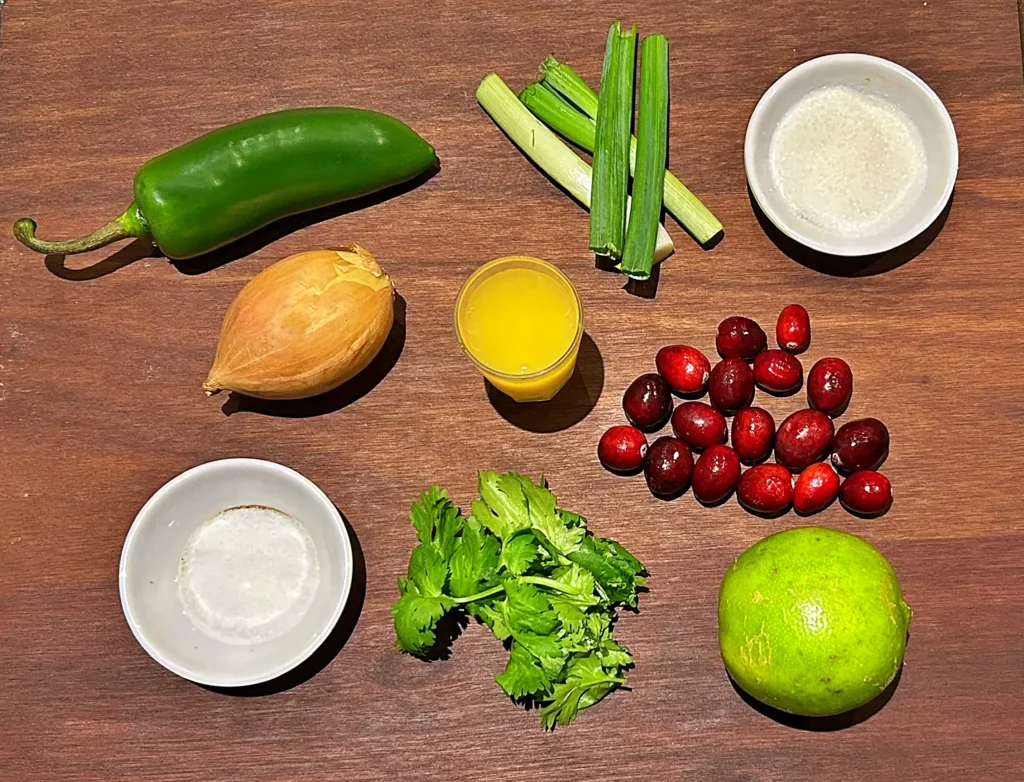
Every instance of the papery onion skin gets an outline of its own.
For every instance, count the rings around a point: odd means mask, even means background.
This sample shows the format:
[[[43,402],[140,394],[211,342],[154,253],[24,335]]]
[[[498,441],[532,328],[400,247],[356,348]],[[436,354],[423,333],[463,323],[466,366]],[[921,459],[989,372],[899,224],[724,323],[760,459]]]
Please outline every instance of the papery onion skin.
[[[393,325],[395,286],[371,253],[356,244],[337,249],[311,251],[292,255],[262,271],[242,289],[227,311],[218,343],[215,360],[203,388],[209,395],[227,389],[262,399],[299,399],[319,395],[340,386],[364,369],[380,351]]]

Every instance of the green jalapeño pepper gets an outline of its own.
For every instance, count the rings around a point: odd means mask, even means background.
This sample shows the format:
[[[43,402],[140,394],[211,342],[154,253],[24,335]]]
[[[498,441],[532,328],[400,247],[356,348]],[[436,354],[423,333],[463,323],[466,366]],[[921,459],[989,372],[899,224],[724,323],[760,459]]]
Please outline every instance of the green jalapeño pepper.
[[[134,201],[125,212],[105,226],[79,239],[51,243],[35,238],[36,222],[25,217],[14,225],[15,237],[32,249],[45,254],[69,254],[89,251],[128,237],[151,237],[166,256],[176,259],[190,258],[214,250],[281,218],[363,196],[408,181],[437,164],[433,148],[405,124],[389,116],[366,110],[333,107],[288,110],[259,116],[211,132],[149,161],[134,175]]]

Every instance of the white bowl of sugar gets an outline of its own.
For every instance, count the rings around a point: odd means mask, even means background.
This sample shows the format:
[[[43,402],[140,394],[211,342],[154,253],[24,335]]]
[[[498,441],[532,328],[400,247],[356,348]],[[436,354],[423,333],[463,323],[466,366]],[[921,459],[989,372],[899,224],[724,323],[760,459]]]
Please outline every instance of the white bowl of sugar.
[[[958,170],[958,149],[955,131],[948,112],[932,89],[912,72],[890,61],[869,55],[848,53],[825,56],[802,63],[781,77],[763,94],[748,123],[744,151],[746,174],[753,197],[767,218],[786,236],[819,252],[841,256],[871,255],[894,249],[919,235],[939,217],[951,197]]]
[[[219,687],[240,687],[272,680],[299,665],[323,643],[340,618],[351,588],[353,565],[351,542],[340,512],[317,486],[295,471],[275,463],[253,459],[228,459],[199,465],[175,477],[156,492],[138,514],[127,535],[120,560],[119,584],[122,607],[131,630],[144,649],[165,668],[196,683]]]

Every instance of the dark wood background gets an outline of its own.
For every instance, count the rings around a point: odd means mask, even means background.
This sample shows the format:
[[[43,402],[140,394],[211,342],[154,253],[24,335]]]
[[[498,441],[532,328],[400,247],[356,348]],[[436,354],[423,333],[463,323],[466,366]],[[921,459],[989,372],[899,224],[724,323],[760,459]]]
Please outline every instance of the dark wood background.
[[[172,264],[138,245],[47,263],[0,231],[0,774],[3,780],[356,780],[1007,779],[1024,777],[1024,538],[1019,499],[1024,438],[1021,364],[1024,276],[1024,97],[1015,0],[921,0],[622,2],[171,0],[153,3],[12,0],[4,7],[0,48],[0,225],[33,214],[47,237],[75,236],[108,220],[129,202],[133,170],[154,155],[219,125],[287,106],[352,104],[397,114],[436,146],[444,168],[425,185],[396,199],[257,241],[199,264]],[[716,642],[716,590],[726,566],[750,543],[799,519],[757,520],[732,504],[705,511],[689,495],[669,504],[652,499],[641,480],[613,478],[595,460],[597,436],[620,418],[620,393],[662,344],[682,341],[712,352],[715,325],[728,314],[750,314],[770,329],[780,308],[795,300],[811,310],[815,339],[806,359],[843,355],[858,378],[849,416],[873,415],[889,422],[896,505],[882,520],[858,520],[834,506],[814,521],[862,534],[891,558],[915,612],[904,675],[890,702],[872,718],[841,731],[815,733],[779,723],[745,704],[725,677]],[[268,697],[232,697],[203,689],[163,671],[133,640],[118,605],[117,564],[123,538],[139,506],[166,480],[197,463],[228,456],[257,456],[291,465],[318,483],[346,514],[365,559],[366,583],[353,597],[359,620],[334,660],[305,684]],[[436,481],[467,504],[484,466],[546,475],[565,506],[587,515],[597,533],[620,539],[649,565],[652,575],[639,615],[624,617],[620,632],[637,657],[630,685],[555,734],[542,733],[536,715],[510,704],[493,682],[505,655],[483,627],[470,626],[445,662],[426,664],[395,651],[389,609],[414,540],[406,510],[419,491]],[[946,102],[958,130],[963,166],[946,226],[921,254],[880,275],[895,259],[820,273],[816,258],[790,258],[760,227],[749,204],[742,163],[742,133],[757,98],[783,71],[812,56],[849,49],[894,58],[926,79]],[[597,78],[608,21],[620,15],[668,35],[672,48],[672,168],[718,213],[728,230],[719,247],[702,253],[672,224],[679,251],[665,264],[655,301],[631,297],[587,253],[587,216],[516,152],[474,102],[477,81],[493,69],[518,89],[551,52]],[[406,301],[405,318],[372,375],[318,407],[261,407],[200,393],[226,306],[254,273],[292,252],[356,240],[375,251]],[[560,402],[525,412],[491,398],[453,338],[450,315],[459,284],[481,262],[513,252],[541,256],[563,267],[582,293],[589,335],[577,378]],[[802,402],[758,397],[780,416]]]

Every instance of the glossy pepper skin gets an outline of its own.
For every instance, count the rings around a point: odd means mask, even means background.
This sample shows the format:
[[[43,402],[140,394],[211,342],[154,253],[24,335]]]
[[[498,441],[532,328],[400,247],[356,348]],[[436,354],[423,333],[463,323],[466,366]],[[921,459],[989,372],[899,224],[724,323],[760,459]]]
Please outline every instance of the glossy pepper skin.
[[[26,219],[15,224],[15,235],[29,246],[42,252],[70,253],[86,251],[129,236],[150,236],[168,257],[178,259],[194,257],[223,246],[273,222],[292,215],[361,197],[407,181],[436,165],[434,149],[405,124],[389,116],[371,111],[351,108],[325,107],[287,110],[259,116],[209,132],[148,162],[137,173],[134,180],[135,201],[122,216],[88,237],[68,242],[42,242],[34,238],[35,224]]]

